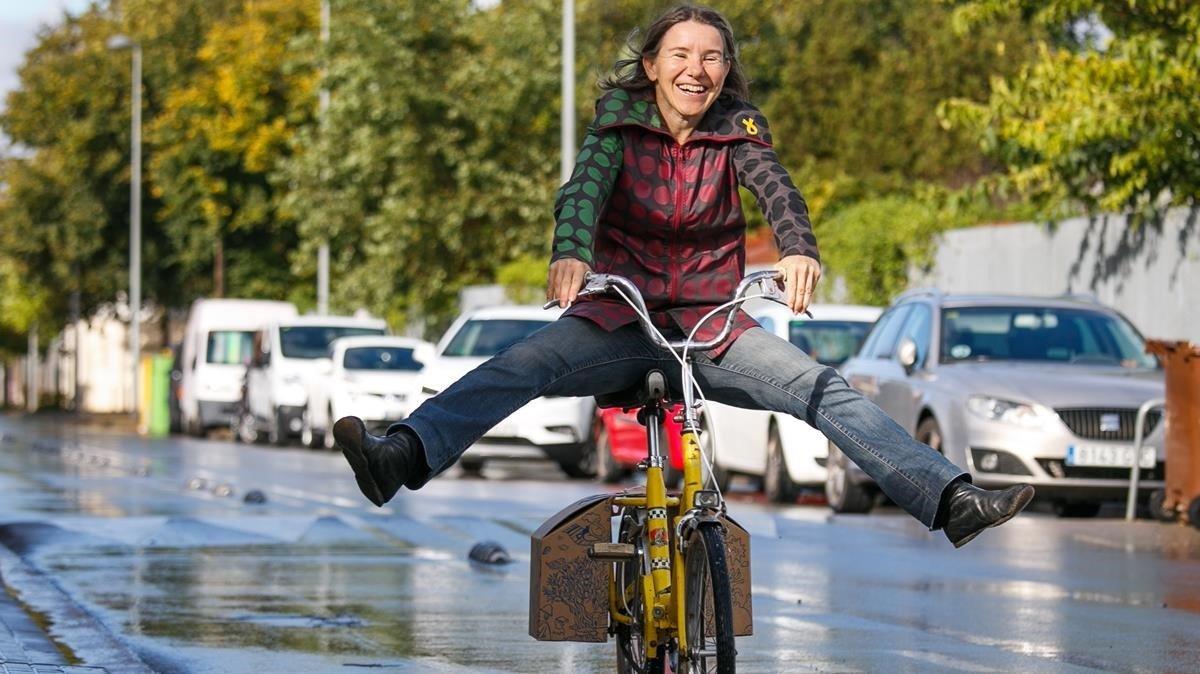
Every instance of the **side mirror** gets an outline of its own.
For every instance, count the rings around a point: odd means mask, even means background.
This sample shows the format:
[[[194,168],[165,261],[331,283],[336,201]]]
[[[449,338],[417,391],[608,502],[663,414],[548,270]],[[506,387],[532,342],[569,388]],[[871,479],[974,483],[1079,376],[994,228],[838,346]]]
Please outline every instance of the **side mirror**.
[[[896,350],[896,355],[899,362],[904,368],[906,372],[911,372],[916,364],[918,355],[918,350],[915,341],[908,337],[904,337],[899,344]]]

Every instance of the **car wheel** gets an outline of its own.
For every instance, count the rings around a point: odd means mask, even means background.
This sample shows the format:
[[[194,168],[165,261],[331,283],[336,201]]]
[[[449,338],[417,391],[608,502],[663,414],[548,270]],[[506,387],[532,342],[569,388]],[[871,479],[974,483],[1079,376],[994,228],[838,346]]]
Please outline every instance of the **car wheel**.
[[[608,430],[602,420],[598,418],[595,422],[595,431],[593,445],[596,456],[596,476],[602,483],[613,484],[618,482],[626,476],[626,471],[619,466],[612,455],[612,448]]]
[[[1192,499],[1188,507],[1188,515],[1190,524],[1195,528],[1200,529],[1200,496]]]
[[[317,432],[313,429],[309,412],[306,410],[302,413],[300,439],[302,445],[308,448],[317,448],[323,445],[323,434]]]
[[[569,477],[573,479],[589,479],[593,477],[596,472],[594,468],[595,450],[594,446],[589,442],[583,444],[583,447],[578,455],[572,459],[568,458],[559,464],[562,471]]]
[[[934,417],[930,416],[925,418],[918,424],[915,435],[916,440],[929,446],[940,453],[944,454],[943,443],[943,439],[939,424]]]
[[[188,420],[186,431],[188,435],[199,438],[204,438],[205,436],[204,428],[199,417],[196,417]]]
[[[322,445],[326,450],[335,451],[337,448],[335,439],[332,431],[332,427],[335,419],[331,406],[327,414],[327,424],[325,430],[321,432],[322,440]]]
[[[799,486],[791,479],[783,452],[782,444],[777,427],[772,423],[769,430],[767,446],[767,460],[765,472],[763,479],[763,490],[768,500],[779,503],[794,503],[799,495]]]
[[[1162,522],[1175,522],[1178,518],[1178,511],[1174,508],[1166,509],[1165,504],[1166,495],[1164,490],[1157,489],[1151,492],[1148,502],[1148,509],[1151,517]]]
[[[247,444],[254,444],[258,442],[259,438],[256,422],[252,414],[245,410],[241,410],[235,418],[234,427],[234,437],[239,442]]]
[[[1101,507],[1101,503],[1089,502],[1067,502],[1059,501],[1054,504],[1055,513],[1060,517],[1065,518],[1091,518],[1096,516],[1099,512]]]
[[[268,443],[274,445],[281,446],[285,444],[287,436],[285,422],[282,415],[279,410],[275,410],[268,428]]]
[[[874,507],[874,494],[866,488],[854,482],[849,476],[849,459],[835,445],[829,443],[825,496],[832,510],[838,513],[867,513]]]
[[[464,477],[477,478],[481,478],[484,464],[483,459],[469,458],[460,459],[459,465]]]

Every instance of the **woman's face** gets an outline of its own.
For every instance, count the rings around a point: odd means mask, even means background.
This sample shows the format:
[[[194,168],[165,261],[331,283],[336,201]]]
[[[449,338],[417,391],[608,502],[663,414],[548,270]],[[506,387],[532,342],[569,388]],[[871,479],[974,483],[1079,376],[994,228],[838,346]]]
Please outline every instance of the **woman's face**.
[[[712,26],[693,21],[686,21],[673,25],[662,37],[657,55],[653,59],[645,58],[643,64],[650,80],[655,83],[657,103],[669,126],[674,122],[687,121],[694,125],[707,112],[719,95],[729,68],[720,31]]]

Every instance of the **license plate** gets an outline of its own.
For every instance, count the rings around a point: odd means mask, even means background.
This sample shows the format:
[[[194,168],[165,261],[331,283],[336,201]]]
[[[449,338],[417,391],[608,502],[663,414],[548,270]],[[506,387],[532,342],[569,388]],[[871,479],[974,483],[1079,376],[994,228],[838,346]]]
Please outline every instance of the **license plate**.
[[[1133,446],[1093,445],[1077,445],[1069,447],[1065,462],[1069,466],[1100,467],[1116,467],[1131,468],[1135,449]],[[1142,446],[1139,466],[1146,469],[1156,467],[1156,447]]]

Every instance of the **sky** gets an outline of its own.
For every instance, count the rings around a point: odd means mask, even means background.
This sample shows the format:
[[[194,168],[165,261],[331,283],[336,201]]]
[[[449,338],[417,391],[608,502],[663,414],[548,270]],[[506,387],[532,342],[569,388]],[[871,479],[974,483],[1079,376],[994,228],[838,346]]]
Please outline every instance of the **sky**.
[[[0,0],[0,107],[3,107],[3,99],[17,84],[17,69],[23,60],[24,53],[35,45],[38,31],[40,26],[57,22],[65,9],[77,12],[88,6],[86,0]]]

